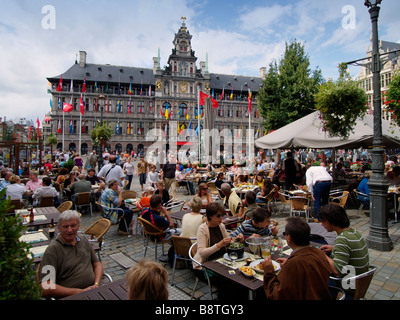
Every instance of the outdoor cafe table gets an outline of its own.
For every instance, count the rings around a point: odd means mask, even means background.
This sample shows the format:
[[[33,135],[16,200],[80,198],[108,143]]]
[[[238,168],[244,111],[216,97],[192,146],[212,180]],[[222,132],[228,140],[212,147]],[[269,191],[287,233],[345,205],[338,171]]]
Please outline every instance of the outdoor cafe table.
[[[256,272],[254,277],[249,278],[243,275],[239,270],[240,266],[245,265],[245,259],[242,261],[237,261],[233,264],[226,260],[222,257],[214,260],[203,263],[203,267],[226,279],[235,283],[248,290],[249,296],[249,300],[253,300],[255,292],[259,290],[263,287],[263,273],[258,273]],[[253,254],[249,252],[247,246],[244,251],[252,260],[263,259],[258,256]],[[289,255],[283,253],[281,257],[285,258],[289,256]],[[273,254],[271,256],[274,261],[278,257]],[[284,250],[288,250],[285,247]]]
[[[239,271],[239,267],[245,264],[245,259],[241,261],[236,261],[234,265],[222,257],[214,260],[203,263],[203,267],[219,275],[228,280],[238,284],[248,290],[249,294],[249,300],[252,300],[256,291],[263,287],[263,274],[256,272],[255,276],[251,278],[246,277]],[[311,230],[311,235],[317,235],[323,238],[330,244],[334,245],[335,239],[335,232],[327,232],[323,226],[319,223],[309,223]],[[286,240],[283,240],[282,253],[279,257],[288,258],[292,252],[291,248],[287,246]],[[261,259],[260,257],[249,252],[249,248],[245,247],[245,252],[252,260]],[[314,241],[310,241],[310,245],[319,248],[322,244]],[[271,253],[272,260],[276,260],[278,257],[275,253]],[[282,238],[283,234],[278,237]],[[235,271],[233,274],[231,270]]]
[[[105,284],[93,289],[64,298],[61,300],[128,300],[127,287],[125,279],[121,279]]]
[[[45,251],[51,242],[57,238],[58,234],[58,230],[59,229],[55,228],[54,238],[50,238],[49,233],[49,228],[44,228],[33,232],[27,231],[20,237],[20,241],[24,241],[30,243],[32,247],[28,250],[30,254],[33,259],[34,264],[40,263],[42,261],[43,255]],[[99,251],[100,249],[98,241],[93,241],[89,240],[89,242],[95,252]],[[78,232],[78,236],[81,237],[85,236],[82,232]]]
[[[27,223],[23,223],[23,225],[29,228],[34,227],[38,228],[40,227],[44,227],[48,226],[51,222],[52,218],[55,224],[59,221],[60,211],[56,208],[53,206],[49,206],[51,207],[41,207],[33,208],[34,218],[34,222],[32,223],[29,222],[29,215],[28,217],[28,221]],[[21,212],[21,210],[27,210],[25,209],[17,209],[19,210],[15,210],[15,214],[17,214]]]
[[[259,186],[251,185],[245,185],[243,186],[232,188],[232,191],[235,191],[238,196],[242,199],[244,199],[245,196],[248,191],[252,191],[256,193],[256,194],[259,192],[260,188]]]

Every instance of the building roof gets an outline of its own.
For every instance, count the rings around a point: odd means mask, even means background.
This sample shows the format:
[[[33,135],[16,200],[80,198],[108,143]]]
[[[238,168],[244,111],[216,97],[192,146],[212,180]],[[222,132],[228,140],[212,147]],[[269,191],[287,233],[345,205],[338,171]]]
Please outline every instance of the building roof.
[[[82,69],[77,62],[65,72],[60,75],[48,78],[49,81],[58,81],[62,75],[63,81],[77,80],[83,82],[84,77],[88,81],[95,81],[109,83],[113,83],[154,84],[154,80],[153,69],[121,66],[118,66],[106,64],[91,64],[87,63]]]
[[[68,83],[71,79],[74,81],[83,81],[86,77],[86,82],[93,81],[108,83],[127,83],[148,85],[155,84],[155,77],[153,73],[153,69],[111,65],[105,64],[86,64],[84,68],[80,67],[78,63],[74,63],[66,72],[56,76],[47,78],[51,82],[58,82],[62,75],[63,83]],[[262,81],[261,77],[256,77],[210,73],[210,85],[211,89],[226,90],[242,91],[248,91],[248,87],[253,92],[257,92],[260,88]]]

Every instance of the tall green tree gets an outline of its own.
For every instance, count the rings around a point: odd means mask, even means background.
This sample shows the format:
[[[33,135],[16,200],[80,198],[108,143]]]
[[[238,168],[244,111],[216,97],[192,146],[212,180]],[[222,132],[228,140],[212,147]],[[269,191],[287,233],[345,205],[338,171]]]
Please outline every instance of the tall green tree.
[[[335,82],[330,80],[319,87],[319,91],[316,95],[316,109],[319,111],[323,126],[323,130],[327,132],[332,137],[339,137],[343,139],[347,139],[354,129],[358,117],[363,117],[366,113],[368,109],[367,100],[367,96],[364,90],[359,86],[359,82],[351,79],[345,64],[339,64],[339,79]]]
[[[275,59],[270,65],[266,77],[258,94],[260,113],[264,120],[263,124],[266,130],[276,130],[314,111],[315,107],[314,97],[318,90],[319,85],[323,82],[321,71],[317,68],[316,70],[311,70],[310,65],[309,58],[305,51],[304,45],[296,41],[286,44],[285,53],[278,63]]]

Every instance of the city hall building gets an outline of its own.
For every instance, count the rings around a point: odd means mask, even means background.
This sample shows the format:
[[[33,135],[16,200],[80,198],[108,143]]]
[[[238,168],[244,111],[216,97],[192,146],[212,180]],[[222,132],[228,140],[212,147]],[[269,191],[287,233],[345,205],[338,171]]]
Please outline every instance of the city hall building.
[[[191,44],[192,35],[188,32],[184,18],[182,24],[174,38],[172,51],[164,68],[160,68],[160,53],[153,60],[153,69],[105,64],[92,64],[87,61],[87,52],[80,51],[79,60],[62,74],[47,78],[51,85],[51,112],[50,131],[58,138],[58,150],[73,150],[82,154],[87,154],[94,148],[90,132],[103,120],[113,129],[113,135],[107,147],[108,151],[127,152],[145,152],[155,142],[147,141],[146,136],[152,129],[158,129],[168,149],[171,139],[179,147],[189,142],[204,125],[204,107],[201,105],[198,111],[199,91],[211,97],[219,104],[214,111],[213,127],[221,132],[226,128],[237,138],[242,138],[244,144],[247,130],[250,124],[255,139],[263,134],[256,98],[266,71],[265,67],[260,68],[260,76],[256,77],[210,73],[208,69],[208,61],[201,61],[197,67],[197,58]],[[176,138],[170,137],[172,124],[176,130]],[[80,114],[81,96],[84,104],[84,115]],[[63,107],[70,105],[70,112],[64,112]],[[251,100],[251,113],[249,109],[249,95]],[[81,147],[79,151],[79,141],[81,141]]]

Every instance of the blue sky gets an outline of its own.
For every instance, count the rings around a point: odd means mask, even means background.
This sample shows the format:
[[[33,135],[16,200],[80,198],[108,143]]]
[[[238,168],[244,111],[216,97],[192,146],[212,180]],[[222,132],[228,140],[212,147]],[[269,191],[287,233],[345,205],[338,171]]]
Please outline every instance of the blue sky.
[[[77,53],[81,50],[87,51],[87,63],[93,63],[152,68],[152,58],[157,56],[159,47],[161,54],[161,66],[165,65],[172,48],[172,41],[181,24],[181,16],[187,17],[186,24],[192,36],[192,45],[199,62],[204,61],[208,53],[209,72],[217,73],[258,76],[260,67],[267,67],[273,59],[281,59],[286,43],[296,39],[304,44],[311,63],[311,69],[320,68],[325,79],[336,79],[338,63],[365,57],[370,40],[371,25],[368,10],[364,5],[364,0],[299,0],[295,1],[251,0],[125,0],[107,1],[103,0],[59,1],[45,0],[0,0],[0,66],[2,73],[0,80],[0,116],[9,119],[23,116],[35,121],[38,116],[41,122],[50,108],[46,77],[59,75],[73,65]],[[400,0],[382,0],[379,22],[379,39],[400,43]],[[55,9],[55,29],[43,28],[43,20],[48,23],[48,11],[41,11],[48,4]],[[359,67],[350,67],[351,76],[355,77],[359,71]],[[355,21],[350,29],[347,21]]]

